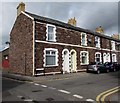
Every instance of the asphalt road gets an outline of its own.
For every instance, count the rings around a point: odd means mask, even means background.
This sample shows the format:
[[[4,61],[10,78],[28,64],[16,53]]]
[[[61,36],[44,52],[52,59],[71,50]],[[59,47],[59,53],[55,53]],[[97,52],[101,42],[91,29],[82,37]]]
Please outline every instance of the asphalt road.
[[[120,71],[118,72],[104,73],[97,75],[98,74],[88,73],[82,73],[84,74],[78,73],[77,72],[76,77],[70,78],[65,79],[63,78],[57,80],[40,82],[36,83],[30,82],[25,82],[15,81],[11,79],[6,78],[2,78],[2,83],[3,101],[84,101],[95,102],[97,96],[101,93],[107,90],[115,87],[119,85],[119,75]],[[116,99],[118,95],[117,94],[113,97],[110,98],[115,98],[114,101],[119,101]]]

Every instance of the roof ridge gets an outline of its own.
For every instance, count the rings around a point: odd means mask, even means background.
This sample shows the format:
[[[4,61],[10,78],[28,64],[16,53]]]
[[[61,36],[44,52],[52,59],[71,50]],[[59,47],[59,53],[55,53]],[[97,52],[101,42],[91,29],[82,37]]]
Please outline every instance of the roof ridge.
[[[107,35],[98,33],[91,30],[78,27],[73,26],[67,23],[57,20],[43,16],[38,16],[40,15],[35,14],[25,11],[25,13],[26,13],[32,17],[37,21],[41,21],[44,22],[42,21],[56,25],[58,25],[66,28],[75,30],[84,32],[89,33],[89,34],[98,36],[112,40],[116,40],[114,41],[120,42],[120,40],[118,39],[113,38]]]

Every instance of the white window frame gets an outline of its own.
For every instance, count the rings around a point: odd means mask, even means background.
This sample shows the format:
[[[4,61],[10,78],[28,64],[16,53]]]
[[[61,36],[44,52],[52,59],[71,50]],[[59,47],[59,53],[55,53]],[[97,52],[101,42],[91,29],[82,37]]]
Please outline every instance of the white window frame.
[[[100,37],[96,36],[95,37],[95,46],[98,48],[100,48]],[[97,40],[97,44],[96,42]]]
[[[81,45],[86,46],[87,46],[87,34],[82,32],[81,33]],[[83,40],[82,36],[84,33],[85,37],[85,44],[82,44],[82,38]]]
[[[117,62],[117,59],[116,54],[112,54],[112,62]],[[113,56],[115,56],[115,61],[113,61]]]
[[[111,48],[112,50],[116,50],[115,47],[115,41],[111,41]]]
[[[97,62],[96,59],[97,58],[96,55],[99,54],[100,54],[100,62],[102,62],[101,53],[100,52],[96,52],[95,55],[95,62]]]
[[[47,24],[46,27],[47,28],[46,31],[46,41],[52,41],[56,42],[56,26],[51,24]],[[53,28],[53,33],[54,35],[53,40],[48,40],[48,26],[52,26],[54,29]]]
[[[106,61],[109,62],[110,62],[110,53],[107,53],[106,56]]]
[[[81,63],[79,64],[84,65],[88,65],[89,63],[89,52],[87,51],[81,51],[80,54],[80,61]],[[87,53],[87,63],[82,63],[82,53]]]
[[[104,53],[103,54],[103,63],[107,62],[106,61],[106,55],[108,54]]]
[[[51,67],[58,66],[58,49],[52,48],[45,48],[44,51],[44,61],[43,59],[44,63],[43,66],[46,67]],[[46,65],[46,51],[55,51],[56,52],[55,55],[56,58],[55,65]]]

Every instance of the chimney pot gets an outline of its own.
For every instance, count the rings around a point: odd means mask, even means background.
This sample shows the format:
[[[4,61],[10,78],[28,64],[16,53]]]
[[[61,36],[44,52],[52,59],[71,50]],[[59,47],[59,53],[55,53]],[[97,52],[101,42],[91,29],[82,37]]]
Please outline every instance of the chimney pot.
[[[76,26],[76,22],[75,17],[73,18],[68,19],[68,24],[75,26]]]
[[[100,27],[97,27],[95,31],[98,33],[103,34],[104,34],[104,30],[103,30],[102,26],[98,26]]]
[[[21,11],[25,11],[25,5],[22,1],[17,7],[17,15],[18,17],[21,13]]]

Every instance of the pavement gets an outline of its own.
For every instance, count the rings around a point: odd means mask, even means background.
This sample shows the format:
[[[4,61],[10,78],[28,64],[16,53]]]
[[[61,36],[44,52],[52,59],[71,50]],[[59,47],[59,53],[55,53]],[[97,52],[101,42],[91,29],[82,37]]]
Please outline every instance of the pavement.
[[[2,77],[5,77],[18,80],[23,81],[39,82],[43,82],[56,80],[67,79],[74,78],[75,77],[76,78],[80,76],[83,76],[87,73],[85,72],[80,73],[82,72],[75,73],[63,74],[56,74],[44,76],[39,76],[35,77],[31,76],[26,76],[18,74],[14,74],[4,71],[2,71]]]

